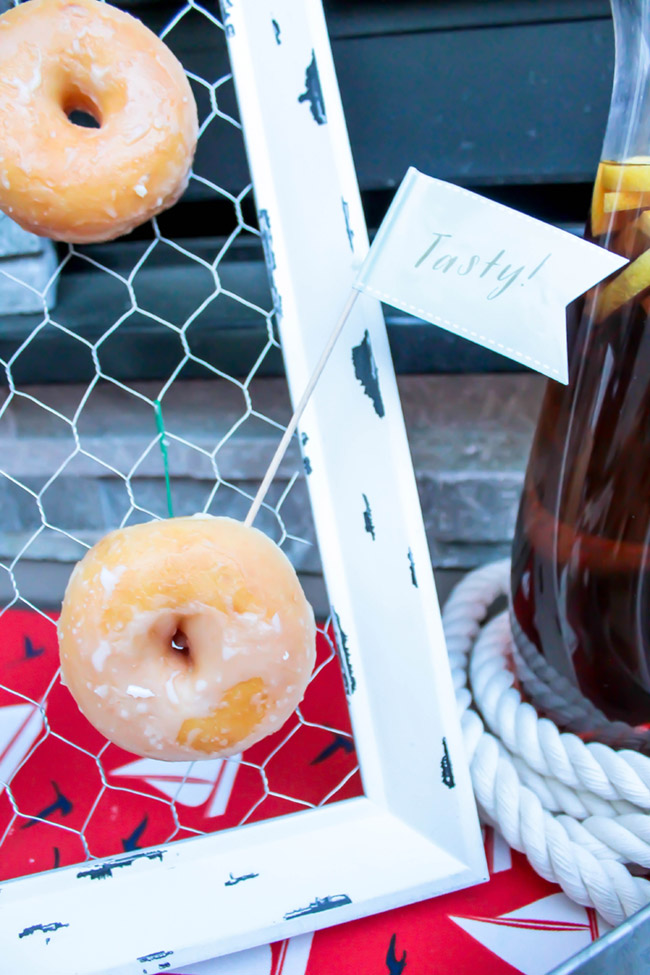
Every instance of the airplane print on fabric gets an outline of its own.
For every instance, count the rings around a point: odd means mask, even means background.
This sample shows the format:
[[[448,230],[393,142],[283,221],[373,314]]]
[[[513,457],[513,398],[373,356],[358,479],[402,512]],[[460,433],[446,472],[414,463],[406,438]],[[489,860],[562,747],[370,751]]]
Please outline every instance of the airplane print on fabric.
[[[87,722],[58,678],[58,655],[54,620],[32,612],[12,610],[3,614],[0,650],[0,880],[77,863],[87,863],[91,857],[104,857],[157,847],[179,839],[301,810],[313,805],[362,794],[340,668],[331,640],[319,632],[315,675],[299,710],[280,731],[251,748],[245,755],[222,760],[171,763],[135,756],[109,743]]]
[[[189,836],[296,808],[287,797],[301,795],[316,803],[354,769],[355,759],[339,665],[327,640],[319,639],[317,672],[301,708],[303,725],[295,718],[271,741],[234,760],[171,764],[140,758],[109,745],[87,723],[55,677],[58,663],[55,628],[49,620],[33,612],[9,611],[2,617],[3,639],[0,645],[0,879],[76,863],[87,884],[103,884],[111,870],[126,869],[137,857],[162,857],[156,846],[171,837]],[[499,835],[486,828],[485,843],[491,879],[488,884],[279,943],[182,968],[169,967],[169,975],[332,975],[429,975],[430,971],[468,975],[484,970],[492,975],[543,975],[609,929],[593,911],[572,904],[556,887],[537,877],[522,856],[512,853]],[[294,905],[298,911],[337,907],[322,899],[345,893],[314,891],[313,899]],[[254,863],[222,879],[231,886],[256,884]],[[122,856],[107,866],[89,858],[80,836],[81,829],[93,856]],[[359,793],[360,785],[354,775],[336,796]],[[57,932],[36,932],[33,936],[56,937]],[[106,782],[100,777],[97,760],[101,760]],[[173,800],[180,828],[170,812]],[[262,767],[269,787],[263,788]]]

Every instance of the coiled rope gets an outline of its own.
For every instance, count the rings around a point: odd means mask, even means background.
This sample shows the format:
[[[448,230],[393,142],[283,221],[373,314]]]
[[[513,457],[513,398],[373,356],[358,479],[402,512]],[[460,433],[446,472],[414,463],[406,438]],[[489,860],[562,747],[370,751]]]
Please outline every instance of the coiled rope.
[[[577,903],[594,908],[614,926],[650,902],[650,881],[634,874],[650,869],[650,759],[632,750],[616,750],[599,743],[585,744],[575,733],[562,732],[548,717],[540,717],[534,707],[522,699],[510,666],[513,652],[512,635],[507,611],[486,623],[492,605],[509,591],[509,561],[504,561],[485,566],[467,576],[451,595],[442,614],[457,701],[474,790],[482,818],[499,829],[511,847],[525,854],[535,870],[544,878],[557,884]],[[589,722],[591,727],[605,719],[567,680],[526,654],[519,656],[519,677],[531,696],[548,704],[550,712],[558,705],[575,720]]]

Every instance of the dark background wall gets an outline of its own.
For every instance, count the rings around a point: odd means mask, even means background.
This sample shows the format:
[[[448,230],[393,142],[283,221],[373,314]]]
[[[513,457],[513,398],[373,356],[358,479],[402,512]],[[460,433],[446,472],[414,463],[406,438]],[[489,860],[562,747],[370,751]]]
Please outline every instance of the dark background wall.
[[[576,229],[584,222],[606,122],[613,64],[613,33],[607,0],[431,0],[421,3],[369,0],[326,0],[325,9],[368,225],[373,232],[408,166],[469,187],[555,224]],[[516,370],[520,367],[391,309],[385,311],[398,372]],[[92,338],[123,313],[126,297],[105,274],[95,274],[89,264],[72,260],[61,277],[57,313],[67,326]],[[212,254],[236,224],[231,203],[208,187],[194,181],[182,201],[159,221],[163,234],[181,239],[198,254]],[[104,351],[111,370],[126,379],[163,377],[178,354],[171,337],[136,315]],[[197,329],[196,341],[208,348],[218,343],[224,370],[245,375],[261,338],[259,321],[226,302],[214,302]],[[197,295],[207,286],[198,269],[168,248],[162,249],[137,282],[148,304],[158,301],[172,321],[183,317],[183,294]],[[201,140],[194,170],[231,192],[238,193],[249,179],[240,136],[231,126],[216,117]],[[214,33],[203,30],[203,18],[193,13],[183,18],[166,39],[188,69],[212,83],[229,71],[225,43],[215,50]],[[93,373],[93,363],[55,332],[20,360],[18,382],[49,381],[53,355],[60,363],[57,378],[78,381]],[[244,237],[230,250],[222,271],[262,302],[268,285],[256,241]],[[115,244],[87,249],[98,260],[119,272],[131,267],[152,233],[149,226]],[[120,3],[158,32],[180,6],[166,0],[124,0]],[[0,357],[7,358],[38,320],[32,316],[4,314],[0,319]],[[231,81],[218,87],[218,107],[236,116],[237,108]],[[201,117],[210,112],[209,91],[203,84],[193,83]],[[283,371],[279,353],[266,357],[264,372],[275,375]],[[255,206],[250,196],[244,203],[245,219],[255,225]],[[206,0],[204,6],[219,16],[216,0]]]

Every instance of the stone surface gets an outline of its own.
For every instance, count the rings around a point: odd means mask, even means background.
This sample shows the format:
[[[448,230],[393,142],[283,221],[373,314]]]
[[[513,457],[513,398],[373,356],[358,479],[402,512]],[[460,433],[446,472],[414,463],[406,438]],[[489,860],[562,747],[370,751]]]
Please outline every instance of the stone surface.
[[[56,300],[56,282],[50,283],[57,264],[56,249],[52,242],[28,233],[5,215],[0,212],[0,279],[0,314],[16,314],[40,312],[44,310],[44,297],[50,310],[54,307]]]
[[[4,213],[0,213],[0,258],[43,254],[48,248],[46,240],[24,230]]]
[[[126,519],[129,523],[167,514],[166,490],[152,402],[161,394],[156,384],[138,384],[135,396],[108,382],[90,391],[72,386],[31,387],[12,397],[4,390],[5,408],[0,418],[0,465],[9,477],[0,477],[0,555],[5,561],[19,553],[32,538],[24,558],[60,561],[76,560],[82,550],[74,538],[89,544]],[[437,568],[464,569],[508,554],[526,461],[544,383],[540,377],[525,374],[401,377],[399,385],[433,563]],[[284,380],[259,380],[245,393],[237,384],[200,381],[174,384],[163,400],[175,514],[188,514],[204,510],[242,518],[280,438],[278,425],[290,419],[290,407]],[[264,510],[257,524],[279,542],[288,532],[285,548],[301,573],[318,574],[320,566],[304,478],[299,476],[277,512]],[[295,443],[285,458],[267,501],[275,507],[296,472],[303,471]],[[84,402],[76,427],[76,442],[71,420]],[[42,525],[41,510],[49,527],[33,537]]]

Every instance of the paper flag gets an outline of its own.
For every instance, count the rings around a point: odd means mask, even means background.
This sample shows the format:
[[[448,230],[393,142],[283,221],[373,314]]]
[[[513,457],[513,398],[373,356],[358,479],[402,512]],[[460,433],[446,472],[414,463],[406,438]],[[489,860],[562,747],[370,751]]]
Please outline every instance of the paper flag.
[[[448,183],[427,176],[410,167],[401,184],[354,283],[356,289],[504,355],[561,382],[568,383],[565,307],[569,302],[627,263],[627,259],[561,230]]]

